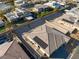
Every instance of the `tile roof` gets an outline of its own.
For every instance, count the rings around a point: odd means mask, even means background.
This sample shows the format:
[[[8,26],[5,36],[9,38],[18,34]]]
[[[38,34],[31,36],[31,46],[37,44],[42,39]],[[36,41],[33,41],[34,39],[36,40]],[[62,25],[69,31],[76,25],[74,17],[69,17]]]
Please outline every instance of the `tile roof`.
[[[4,55],[5,56],[0,57],[0,59],[30,59],[28,56],[19,45],[16,41],[14,41],[7,51]]]
[[[44,9],[47,8],[49,7],[46,5],[39,4],[35,5],[35,8],[39,9],[42,8]]]
[[[3,10],[1,11],[12,8],[12,6],[7,4],[1,3],[0,4],[0,10]]]
[[[72,24],[78,21],[78,18],[70,15],[66,15],[69,17],[64,19],[63,20]]]
[[[55,29],[53,29],[49,27],[47,27],[48,36],[49,44],[49,53],[51,54],[62,45],[67,41],[64,40],[67,39],[67,36],[66,36],[60,32]],[[52,48],[53,46],[53,50]],[[65,38],[66,39],[64,39],[64,38]]]
[[[4,15],[9,21],[17,21],[18,20],[18,16],[17,16],[13,13],[11,12]]]
[[[69,40],[69,37],[68,37],[60,32],[54,29],[49,27],[44,24],[44,25],[41,26],[35,29],[32,29],[34,30],[29,33],[29,34],[32,39],[36,37],[40,38],[41,39],[40,42],[42,41],[42,43],[40,43],[36,42],[42,47],[41,44],[44,45],[42,44],[44,42],[46,46],[45,45],[45,49],[44,49],[46,53],[50,55],[51,54],[58,48],[63,44],[68,41],[65,40]],[[39,40],[38,38],[37,40]]]

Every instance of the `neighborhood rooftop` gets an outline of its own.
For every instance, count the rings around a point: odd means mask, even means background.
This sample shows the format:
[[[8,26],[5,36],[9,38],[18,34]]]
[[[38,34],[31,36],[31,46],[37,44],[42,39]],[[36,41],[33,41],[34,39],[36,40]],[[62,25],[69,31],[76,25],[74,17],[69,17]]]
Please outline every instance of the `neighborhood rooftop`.
[[[0,56],[0,59],[30,59],[30,58],[20,46],[17,41],[14,41],[9,47],[6,52],[1,58]]]
[[[0,59],[79,59],[79,5],[79,1],[75,0],[2,0],[2,1],[0,0]]]
[[[43,26],[38,27],[31,32],[30,31],[28,35],[30,36],[31,40],[32,39],[42,48],[43,48],[45,52],[49,55],[50,55],[58,48],[65,43],[66,43],[71,39],[57,30],[49,27],[45,25],[41,25]],[[41,34],[42,34],[42,35],[41,36]]]

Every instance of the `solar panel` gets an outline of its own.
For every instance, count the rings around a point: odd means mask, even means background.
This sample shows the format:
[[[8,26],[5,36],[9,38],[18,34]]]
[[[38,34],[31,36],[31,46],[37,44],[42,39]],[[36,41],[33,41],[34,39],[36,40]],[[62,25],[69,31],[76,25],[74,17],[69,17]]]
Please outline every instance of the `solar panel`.
[[[44,49],[48,46],[45,42],[40,39],[40,38],[36,36],[32,39],[36,42]]]

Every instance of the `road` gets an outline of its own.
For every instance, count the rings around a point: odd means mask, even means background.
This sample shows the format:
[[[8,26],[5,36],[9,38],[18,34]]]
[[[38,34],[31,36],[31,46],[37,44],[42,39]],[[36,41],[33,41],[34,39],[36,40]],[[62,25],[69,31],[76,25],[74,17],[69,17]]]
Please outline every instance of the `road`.
[[[29,24],[25,23],[19,27],[18,28],[14,27],[15,32],[17,32],[21,33],[26,32],[32,29],[37,27],[38,26],[43,25],[45,22],[45,20],[52,21],[56,18],[64,14],[62,13],[64,12],[56,12],[58,13],[48,15],[41,18],[36,19],[30,23]]]

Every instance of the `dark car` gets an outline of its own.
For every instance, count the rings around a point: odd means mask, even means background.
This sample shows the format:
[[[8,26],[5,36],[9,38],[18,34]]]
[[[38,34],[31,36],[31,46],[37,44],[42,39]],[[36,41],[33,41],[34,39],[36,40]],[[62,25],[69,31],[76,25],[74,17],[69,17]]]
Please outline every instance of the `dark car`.
[[[1,37],[0,38],[0,44],[1,44],[7,41],[9,39],[7,37],[3,36]]]

